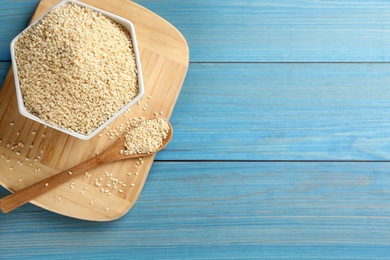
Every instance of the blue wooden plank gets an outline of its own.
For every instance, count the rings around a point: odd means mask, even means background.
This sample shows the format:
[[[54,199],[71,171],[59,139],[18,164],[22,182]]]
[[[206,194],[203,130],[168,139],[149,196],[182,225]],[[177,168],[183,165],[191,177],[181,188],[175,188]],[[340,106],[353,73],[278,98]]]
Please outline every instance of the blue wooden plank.
[[[390,53],[387,48],[390,44],[390,37],[388,33],[390,26],[390,2],[386,1],[345,0],[341,2],[336,0],[324,1],[294,1],[288,0],[240,1],[232,0],[219,2],[202,0],[196,1],[179,1],[173,0],[165,1],[137,0],[136,2],[161,15],[179,29],[187,39],[190,48],[191,62],[259,62],[302,61],[307,62],[352,61],[356,62],[367,61],[390,62]],[[10,60],[8,46],[11,39],[24,28],[32,13],[38,0],[28,0],[20,1],[2,0],[0,15],[0,24],[6,24],[0,35],[0,61]]]
[[[186,38],[190,46],[191,62],[230,62],[235,61],[246,62],[250,61],[259,62],[301,61],[305,62],[374,61],[390,61],[389,47],[390,41],[390,36],[388,32],[390,28],[390,2],[385,0],[373,1],[358,0],[302,1],[283,0],[275,1],[271,0],[255,1],[209,1],[205,0],[191,1],[181,1],[171,0],[165,1],[137,0],[135,1],[159,14],[178,28]]]
[[[385,64],[219,64],[191,64],[188,74],[171,119],[175,132],[174,138],[166,149],[157,155],[156,160],[388,160],[390,156],[390,134],[388,130],[390,123],[390,91],[388,87],[390,83],[390,65]],[[8,69],[9,63],[0,63],[0,75],[4,75]]]
[[[191,64],[183,87],[171,119],[175,131],[174,138],[166,149],[156,156],[160,160],[337,160],[390,160],[390,87],[390,64],[216,64],[212,64]]]
[[[31,205],[26,205],[7,215],[0,215],[0,259],[24,259],[28,256],[43,259],[63,258],[70,259],[81,256],[85,259],[117,259],[121,257],[139,259],[207,259],[211,258],[228,259],[349,259],[353,258],[376,259],[386,259],[390,252],[390,177],[388,173],[389,163],[259,163],[255,162],[247,163],[177,163],[162,162],[154,164],[141,196],[133,209],[122,218],[114,222],[102,223],[79,221],[51,213]],[[0,197],[8,193],[1,189]]]
[[[19,33],[27,26],[30,19],[34,11],[36,6],[39,2],[39,0],[0,0],[0,22],[1,26],[0,35],[0,61],[10,61],[10,43],[15,36]]]

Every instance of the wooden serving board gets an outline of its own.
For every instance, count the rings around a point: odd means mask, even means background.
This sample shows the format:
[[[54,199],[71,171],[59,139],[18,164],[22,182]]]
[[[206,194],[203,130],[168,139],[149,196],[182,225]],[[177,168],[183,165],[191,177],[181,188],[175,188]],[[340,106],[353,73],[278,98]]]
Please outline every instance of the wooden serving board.
[[[135,3],[125,0],[83,0],[84,3],[129,19],[134,24],[140,53],[145,86],[145,93],[139,104],[135,105],[110,125],[97,136],[87,141],[80,140],[39,124],[23,117],[18,112],[12,68],[9,70],[0,93],[0,184],[10,191],[15,191],[39,181],[69,167],[76,165],[104,150],[114,142],[115,138],[110,138],[113,129],[117,129],[129,119],[137,116],[154,117],[156,112],[160,117],[169,119],[179,94],[188,68],[189,58],[189,51],[186,41],[179,31],[166,21],[154,13]],[[35,199],[31,203],[51,211],[71,217],[94,221],[109,221],[119,218],[129,211],[136,201],[143,187],[155,156],[144,157],[142,161],[137,159],[113,163],[91,170],[67,183]],[[56,0],[42,0],[37,7],[31,21],[35,20],[60,1]]]

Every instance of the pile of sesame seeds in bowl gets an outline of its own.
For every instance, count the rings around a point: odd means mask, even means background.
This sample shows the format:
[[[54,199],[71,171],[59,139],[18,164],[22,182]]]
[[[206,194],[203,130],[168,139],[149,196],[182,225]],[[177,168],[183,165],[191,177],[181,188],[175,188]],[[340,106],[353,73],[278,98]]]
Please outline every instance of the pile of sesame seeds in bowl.
[[[85,140],[89,139],[103,129],[118,116],[139,100],[144,92],[138,52],[134,30],[131,22],[119,17],[74,1],[69,0],[60,3],[40,19],[25,30],[12,41],[11,49],[19,109],[23,115],[61,131]]]

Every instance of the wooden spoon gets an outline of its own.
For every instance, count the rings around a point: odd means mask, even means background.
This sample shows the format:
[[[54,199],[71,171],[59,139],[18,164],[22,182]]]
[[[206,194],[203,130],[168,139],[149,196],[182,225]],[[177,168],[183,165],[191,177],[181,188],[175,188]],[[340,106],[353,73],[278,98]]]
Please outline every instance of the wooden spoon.
[[[125,135],[123,136],[115,142],[115,143],[102,153],[80,164],[52,176],[32,185],[15,192],[1,199],[0,200],[0,208],[5,214],[21,206],[40,195],[58,186],[87,171],[97,167],[111,162],[147,156],[154,153],[146,154],[136,154],[126,155],[119,151],[124,150]],[[172,138],[173,132],[172,125],[168,122],[170,129],[166,138],[164,139],[162,144],[155,153],[165,148]]]

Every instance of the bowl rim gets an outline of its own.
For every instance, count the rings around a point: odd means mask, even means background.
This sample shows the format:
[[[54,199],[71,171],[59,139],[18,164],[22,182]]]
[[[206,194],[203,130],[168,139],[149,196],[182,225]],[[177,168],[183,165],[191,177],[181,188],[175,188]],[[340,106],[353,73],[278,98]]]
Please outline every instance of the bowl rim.
[[[18,107],[20,114],[30,119],[57,130],[82,140],[88,140],[95,136],[105,128],[139,100],[143,96],[145,91],[144,86],[140,56],[136,37],[135,28],[131,21],[122,17],[75,0],[64,0],[51,8],[24,29],[11,41],[10,46],[12,66],[14,77]],[[131,37],[137,70],[138,82],[138,94],[129,102],[102,124],[95,129],[90,134],[86,135],[64,128],[51,124],[27,111],[26,107],[24,105],[22,93],[19,82],[17,64],[16,64],[14,47],[16,42],[24,31],[28,30],[46,16],[52,10],[68,3],[73,3],[86,8],[93,10],[102,14],[125,27],[125,29],[129,31]]]

